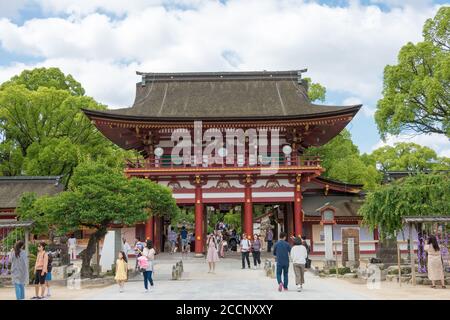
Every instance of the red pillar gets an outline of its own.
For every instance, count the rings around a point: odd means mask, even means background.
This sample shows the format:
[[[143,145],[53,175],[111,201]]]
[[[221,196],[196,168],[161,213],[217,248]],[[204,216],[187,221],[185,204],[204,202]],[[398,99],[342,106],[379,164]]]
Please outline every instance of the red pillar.
[[[152,215],[145,224],[145,240],[150,240],[154,241],[154,219]]]
[[[203,211],[202,192],[200,179],[197,175],[196,179],[195,190],[195,252],[198,256],[203,254],[203,241],[204,243],[203,234]]]
[[[303,229],[302,224],[303,220],[302,213],[302,205],[301,184],[301,174],[298,174],[295,181],[294,198],[294,218],[295,236],[297,236],[302,235],[302,231]]]
[[[248,177],[247,177],[245,186],[244,209],[244,231],[247,235],[248,237],[253,238],[253,211],[252,194],[250,178]]]

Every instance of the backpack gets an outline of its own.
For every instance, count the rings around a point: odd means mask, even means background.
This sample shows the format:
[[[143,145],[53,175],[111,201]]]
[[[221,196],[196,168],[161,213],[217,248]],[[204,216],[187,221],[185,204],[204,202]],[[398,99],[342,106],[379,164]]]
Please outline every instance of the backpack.
[[[147,257],[143,256],[140,256],[138,259],[138,265],[141,272],[142,272],[146,271],[149,266],[148,260]]]

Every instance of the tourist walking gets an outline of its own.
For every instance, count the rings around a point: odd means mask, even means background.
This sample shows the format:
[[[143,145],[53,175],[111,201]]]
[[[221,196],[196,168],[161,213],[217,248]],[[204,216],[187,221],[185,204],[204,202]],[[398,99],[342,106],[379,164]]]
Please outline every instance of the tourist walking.
[[[136,236],[134,248],[136,257],[135,271],[136,270],[138,269],[138,260],[142,255],[142,253],[144,249],[144,243],[140,241],[140,238]]]
[[[38,246],[38,251],[36,259],[35,268],[34,266],[35,277],[34,281],[35,287],[35,295],[31,299],[44,299],[45,281],[48,265],[48,255],[45,250],[46,242],[40,242]]]
[[[273,243],[273,232],[270,228],[267,232],[266,236],[267,246],[267,252],[271,252]]]
[[[247,239],[247,235],[248,234],[244,233],[241,240],[240,245],[242,261],[242,269],[245,269],[245,263],[246,261],[249,269],[251,268],[250,264],[249,253],[251,249],[251,244],[249,240]]]
[[[46,293],[46,297],[51,297],[50,286],[50,282],[52,279],[52,268],[53,256],[51,252],[48,252],[48,258],[47,273],[45,279],[45,285]]]
[[[185,253],[187,248],[186,247],[188,244],[188,232],[185,226],[182,226],[181,233],[180,231],[181,241],[182,249],[182,253]]]
[[[15,288],[16,299],[21,300],[25,299],[25,285],[29,283],[29,272],[28,257],[24,249],[24,241],[17,241],[14,247],[11,251],[10,255],[11,267],[11,272],[12,282]]]
[[[153,243],[151,240],[147,240],[146,246],[143,251],[142,254],[142,258],[146,258],[147,265],[145,267],[143,272],[145,292],[149,292],[148,283],[150,283],[150,288],[151,290],[154,285],[154,281],[153,283],[152,275],[154,270],[154,259],[156,252],[154,248],[153,247]]]
[[[285,232],[280,232],[280,240],[275,243],[273,254],[276,260],[276,273],[278,285],[278,291],[282,292],[283,288],[286,292],[288,289],[288,280],[289,260],[289,256],[291,249],[290,245],[286,240],[286,236],[287,236]],[[281,278],[283,274],[283,281]]]
[[[68,244],[69,254],[71,260],[75,260],[77,257],[77,240],[74,235],[73,233],[68,240]]]
[[[124,283],[127,281],[128,277],[128,261],[125,252],[121,251],[118,254],[118,259],[116,260],[116,264],[115,279],[117,282],[119,286],[119,292],[124,292]]]
[[[216,239],[213,233],[212,233],[208,236],[207,241],[207,255],[206,259],[208,263],[209,267],[209,269],[208,273],[215,273],[215,263],[219,261],[218,251],[218,247]]]
[[[260,267],[261,263],[261,258],[260,260],[262,247],[261,242],[259,235],[254,234],[254,240],[252,243],[252,245],[251,250],[254,264],[254,268]]]
[[[437,241],[436,237],[434,235],[430,235],[428,239],[427,243],[424,247],[424,249],[428,254],[428,261],[427,265],[428,273],[428,277],[432,282],[431,288],[436,288],[435,281],[440,280],[442,288],[446,288],[444,278],[444,273],[442,260],[440,248]]]
[[[177,233],[174,231],[174,227],[171,227],[168,233],[168,238],[170,246],[170,254],[173,254],[176,250],[177,237]]]
[[[297,291],[301,291],[303,287],[304,281],[304,275],[307,256],[308,255],[306,247],[304,245],[304,241],[301,240],[301,238],[294,238],[294,245],[290,251],[290,255],[293,263],[293,267],[295,275],[295,279],[297,287]]]

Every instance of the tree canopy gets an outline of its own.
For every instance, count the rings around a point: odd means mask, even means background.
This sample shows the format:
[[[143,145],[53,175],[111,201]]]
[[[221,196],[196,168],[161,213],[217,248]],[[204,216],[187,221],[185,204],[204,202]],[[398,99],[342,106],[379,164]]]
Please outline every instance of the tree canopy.
[[[111,165],[115,165],[124,158],[118,155],[125,153],[102,136],[83,114],[81,108],[104,110],[106,106],[99,104],[91,98],[84,95],[84,89],[70,75],[66,76],[58,68],[26,70],[0,86],[0,160],[0,175],[64,175],[65,183],[69,181],[75,167],[87,156],[95,159],[108,158]]]
[[[86,161],[76,167],[68,190],[54,196],[45,196],[37,199],[32,195],[28,194],[23,197],[18,209],[18,214],[21,219],[30,219],[36,222],[32,232],[47,234],[50,230],[57,234],[63,235],[78,230],[83,226],[95,230],[90,239],[83,260],[82,274],[90,275],[89,267],[91,258],[95,250],[95,245],[106,233],[108,227],[113,224],[130,225],[147,220],[150,215],[171,217],[177,215],[179,210],[169,188],[158,184],[147,179],[127,179],[120,170],[108,166],[103,163],[91,161]]]
[[[445,157],[438,157],[436,153],[433,149],[413,143],[397,143],[393,146],[385,146],[375,150],[369,157],[376,165],[379,170],[384,171],[412,171],[435,170],[446,170],[450,169],[450,159]]]
[[[307,155],[316,155],[321,157],[322,161],[322,165],[326,170],[322,176],[348,183],[362,184],[366,190],[373,190],[377,186],[381,179],[381,175],[377,171],[373,163],[366,163],[360,154],[356,145],[352,142],[350,133],[345,128],[341,133],[326,144],[322,146],[308,149],[306,152]]]
[[[423,30],[424,41],[416,44],[407,43],[399,52],[397,65],[389,65],[385,67],[384,75],[383,98],[378,103],[375,119],[380,133],[384,138],[388,133],[396,135],[404,131],[422,133],[434,133],[443,134],[450,138],[450,48],[449,44],[450,26],[450,7],[443,5],[433,19],[428,19],[425,24]]]
[[[420,174],[407,177],[383,186],[368,194],[364,203],[359,211],[363,218],[364,223],[371,228],[377,227],[382,237],[393,236],[402,229],[402,216],[450,215],[450,177],[448,173],[446,174]]]

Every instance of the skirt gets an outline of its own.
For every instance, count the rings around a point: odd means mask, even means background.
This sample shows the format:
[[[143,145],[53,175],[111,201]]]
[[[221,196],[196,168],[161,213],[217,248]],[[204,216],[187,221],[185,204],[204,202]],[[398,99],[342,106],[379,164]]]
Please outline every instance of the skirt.
[[[441,255],[428,255],[428,266],[427,264],[428,270],[428,277],[429,279],[434,281],[442,279],[443,275],[443,267],[441,257]]]
[[[207,257],[206,256],[207,262],[218,262],[219,260],[218,252],[216,251],[218,250],[213,247],[209,247],[211,248],[208,248]]]

